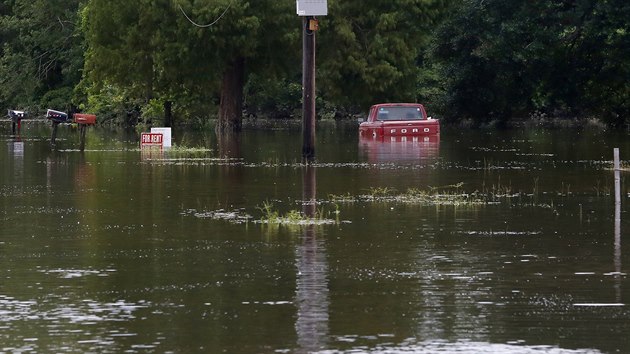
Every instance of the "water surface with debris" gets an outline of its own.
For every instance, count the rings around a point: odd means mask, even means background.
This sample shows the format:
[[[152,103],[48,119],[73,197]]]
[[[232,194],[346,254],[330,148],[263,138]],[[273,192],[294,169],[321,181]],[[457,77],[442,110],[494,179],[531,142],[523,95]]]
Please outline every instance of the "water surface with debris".
[[[10,126],[0,124],[0,352],[201,353],[609,353],[630,349],[630,258],[627,172],[622,173],[622,204],[615,206],[612,165],[613,147],[621,148],[622,158],[630,156],[628,133],[535,130],[483,131],[444,129],[439,139],[384,142],[358,139],[356,125],[322,125],[317,132],[316,161],[308,167],[301,163],[301,134],[299,130],[245,131],[238,140],[218,141],[213,134],[175,129],[173,150],[139,150],[139,134],[96,127],[88,129],[86,151],[79,151],[79,131],[71,126],[60,126],[56,146],[50,147],[48,125],[25,123],[20,137],[10,136]]]

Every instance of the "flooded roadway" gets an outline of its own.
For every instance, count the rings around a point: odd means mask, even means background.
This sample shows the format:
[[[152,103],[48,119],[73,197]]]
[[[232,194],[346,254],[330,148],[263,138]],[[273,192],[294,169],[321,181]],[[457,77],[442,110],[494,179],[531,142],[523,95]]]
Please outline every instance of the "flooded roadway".
[[[138,150],[138,136],[100,128],[88,130],[86,152],[80,153],[78,131],[61,126],[54,150],[49,145],[50,128],[44,125],[24,125],[20,140],[10,136],[10,127],[1,125],[0,138],[0,352],[203,353],[440,353],[606,353],[627,351],[630,345],[630,283],[627,275],[630,256],[627,172],[622,173],[622,205],[615,211],[611,150],[618,146],[627,165],[630,147],[627,134],[557,131],[468,132],[445,129],[439,139],[393,143],[359,141],[355,127],[321,126],[318,131],[317,163],[309,167],[300,165],[301,135],[298,131],[245,131],[240,141],[218,142],[214,136],[174,130],[175,149],[163,152]]]

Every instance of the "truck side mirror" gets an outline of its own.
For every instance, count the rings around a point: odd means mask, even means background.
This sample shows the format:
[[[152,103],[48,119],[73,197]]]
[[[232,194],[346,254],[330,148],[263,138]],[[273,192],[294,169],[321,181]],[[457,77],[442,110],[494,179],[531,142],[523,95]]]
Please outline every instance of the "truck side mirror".
[[[359,118],[358,117],[357,122],[360,124],[366,121],[366,119],[364,118]]]

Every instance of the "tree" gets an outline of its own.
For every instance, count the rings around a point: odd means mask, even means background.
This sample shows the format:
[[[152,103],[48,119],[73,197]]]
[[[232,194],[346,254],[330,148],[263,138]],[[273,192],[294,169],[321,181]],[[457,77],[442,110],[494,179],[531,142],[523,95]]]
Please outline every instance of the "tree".
[[[91,0],[82,13],[83,26],[88,44],[88,50],[86,54],[86,75],[84,79],[90,83],[85,84],[92,95],[98,94],[112,85],[121,89],[126,97],[132,101],[139,98],[147,105],[154,99],[163,100],[165,109],[170,107],[169,88],[180,83],[175,72],[185,72],[182,67],[187,63],[187,58],[176,55],[177,49],[183,51],[186,47],[177,43],[178,30],[173,8],[169,0],[143,0],[135,2],[120,0]],[[169,127],[171,122],[165,122]]]
[[[231,0],[222,3],[219,7],[206,1],[195,1],[183,8],[190,10],[196,22],[215,23],[207,28],[190,27],[192,32],[204,45],[200,50],[212,60],[212,68],[221,73],[220,110],[216,128],[218,132],[237,132],[241,130],[241,124],[243,105],[243,90],[249,74],[264,72],[268,75],[286,70],[290,61],[296,57],[299,34],[298,22],[290,2],[268,0],[260,1],[237,1]]]
[[[79,81],[83,64],[83,39],[76,25],[81,1],[77,0],[18,0],[14,1],[3,1],[0,7],[0,36],[3,44],[0,50],[0,98],[6,105],[30,108],[36,110],[41,106],[52,106],[59,109],[66,109],[70,106],[73,88]]]
[[[322,23],[322,27],[318,61],[320,82],[326,96],[339,104],[367,106],[377,101],[415,101],[418,73],[418,59],[428,44],[431,37],[432,28],[444,13],[451,1],[443,0],[401,0],[395,1],[371,0],[369,1],[329,1],[329,15]]]
[[[442,63],[445,69],[443,76],[448,79],[448,95],[446,103],[452,117],[469,117],[479,121],[495,120],[502,121],[537,110],[558,115],[581,116],[600,114],[616,125],[620,123],[620,117],[629,114],[627,80],[629,73],[628,54],[630,4],[621,0],[598,1],[594,0],[564,1],[464,0],[455,15],[441,27],[435,39],[434,59]]]
[[[199,1],[142,0],[135,2],[116,0],[90,0],[84,14],[84,23],[89,45],[86,67],[89,73],[89,78],[97,87],[109,83],[122,87],[133,97],[144,96],[146,102],[156,98],[164,102],[167,109],[172,101],[178,105],[194,96],[193,101],[210,101],[219,91],[220,105],[217,131],[237,131],[241,129],[243,87],[248,73],[257,70],[280,70],[289,57],[286,50],[293,42],[291,33],[298,31],[287,25],[290,4],[274,1]]]

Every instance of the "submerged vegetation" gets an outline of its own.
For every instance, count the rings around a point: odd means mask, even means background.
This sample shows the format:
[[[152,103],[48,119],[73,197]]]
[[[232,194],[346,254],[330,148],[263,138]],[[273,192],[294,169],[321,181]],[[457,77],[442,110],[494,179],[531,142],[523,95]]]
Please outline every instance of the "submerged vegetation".
[[[228,210],[220,209],[209,211],[186,210],[181,214],[203,219],[228,222],[235,224],[257,224],[272,228],[285,227],[290,229],[311,226],[340,225],[346,223],[352,223],[352,220],[341,220],[342,206],[357,203],[373,203],[391,206],[397,204],[412,205],[424,207],[438,207],[469,208],[476,209],[485,206],[493,205],[503,207],[537,208],[547,210],[554,216],[560,216],[560,208],[563,198],[572,197],[571,193],[567,190],[544,193],[547,197],[545,201],[541,200],[537,195],[525,193],[502,193],[501,188],[483,193],[478,191],[468,193],[458,189],[442,190],[431,188],[424,190],[412,188],[403,193],[397,193],[391,189],[374,194],[365,194],[354,196],[348,195],[329,195],[326,199],[316,202],[320,207],[315,211],[312,217],[297,209],[290,209],[284,213],[272,203],[266,201],[256,208],[258,212],[250,213],[244,209]],[[581,203],[578,213],[580,220],[590,218],[587,214],[585,218]],[[609,193],[603,194],[597,190],[597,197],[610,197]],[[514,235],[514,232],[500,231],[500,235],[507,234]],[[326,205],[332,206],[334,210],[325,210]],[[258,218],[251,214],[259,214]]]
[[[570,185],[563,183],[560,190],[541,193],[538,189],[538,180],[535,178],[532,193],[518,192],[512,192],[510,185],[501,185],[500,180],[489,187],[484,186],[481,191],[477,190],[470,192],[464,191],[464,183],[438,187],[427,187],[426,189],[410,188],[401,193],[389,187],[371,187],[365,194],[353,195],[348,193],[343,195],[329,195],[325,199],[307,202],[313,204],[308,209],[313,211],[310,217],[304,210],[290,209],[283,213],[273,202],[265,201],[256,207],[257,212],[250,213],[243,209],[227,211],[223,209],[202,212],[194,210],[187,210],[181,214],[204,219],[221,220],[236,224],[244,224],[251,223],[275,227],[283,226],[290,227],[334,225],[353,222],[349,220],[341,220],[342,207],[354,204],[374,204],[391,205],[400,204],[426,207],[430,206],[437,207],[476,208],[492,205],[507,207],[539,208],[548,210],[554,215],[559,215],[558,206],[566,198],[575,197]],[[602,188],[598,185],[590,192],[598,197],[610,197],[610,190],[606,187]],[[581,203],[579,213],[581,219],[583,214]],[[330,206],[332,210],[327,210],[325,206]],[[251,214],[259,214],[258,218]],[[301,200],[301,204],[308,203]]]
[[[312,217],[307,216],[303,211],[291,210],[281,215],[279,211],[274,207],[273,203],[268,202],[264,202],[258,208],[262,215],[260,219],[256,221],[261,224],[276,225],[292,225],[296,226],[315,225],[321,225],[340,224],[339,214],[340,214],[338,207],[334,212],[328,212],[323,209],[317,209]],[[331,214],[334,215],[334,219],[330,218]]]
[[[271,226],[298,226],[321,225],[328,225],[339,224],[343,222],[340,218],[340,211],[338,205],[334,204],[336,210],[328,211],[324,208],[317,209],[312,217],[307,216],[305,212],[293,209],[282,214],[272,202],[266,201],[256,208],[260,216],[256,218],[248,213],[243,209],[227,211],[223,209],[202,212],[195,210],[188,210],[183,212],[182,215],[189,215],[203,219],[221,220],[236,224],[245,224],[251,222],[255,224],[259,224]]]
[[[334,203],[343,204],[359,202],[370,203],[370,202],[383,203],[399,203],[421,205],[436,205],[467,206],[487,204],[491,201],[486,198],[479,192],[467,193],[460,190],[463,183],[458,185],[439,187],[430,187],[425,190],[415,188],[411,188],[403,193],[399,193],[395,190],[387,187],[382,188],[378,187],[371,188],[364,194],[355,196],[345,195],[330,195],[328,201]]]

